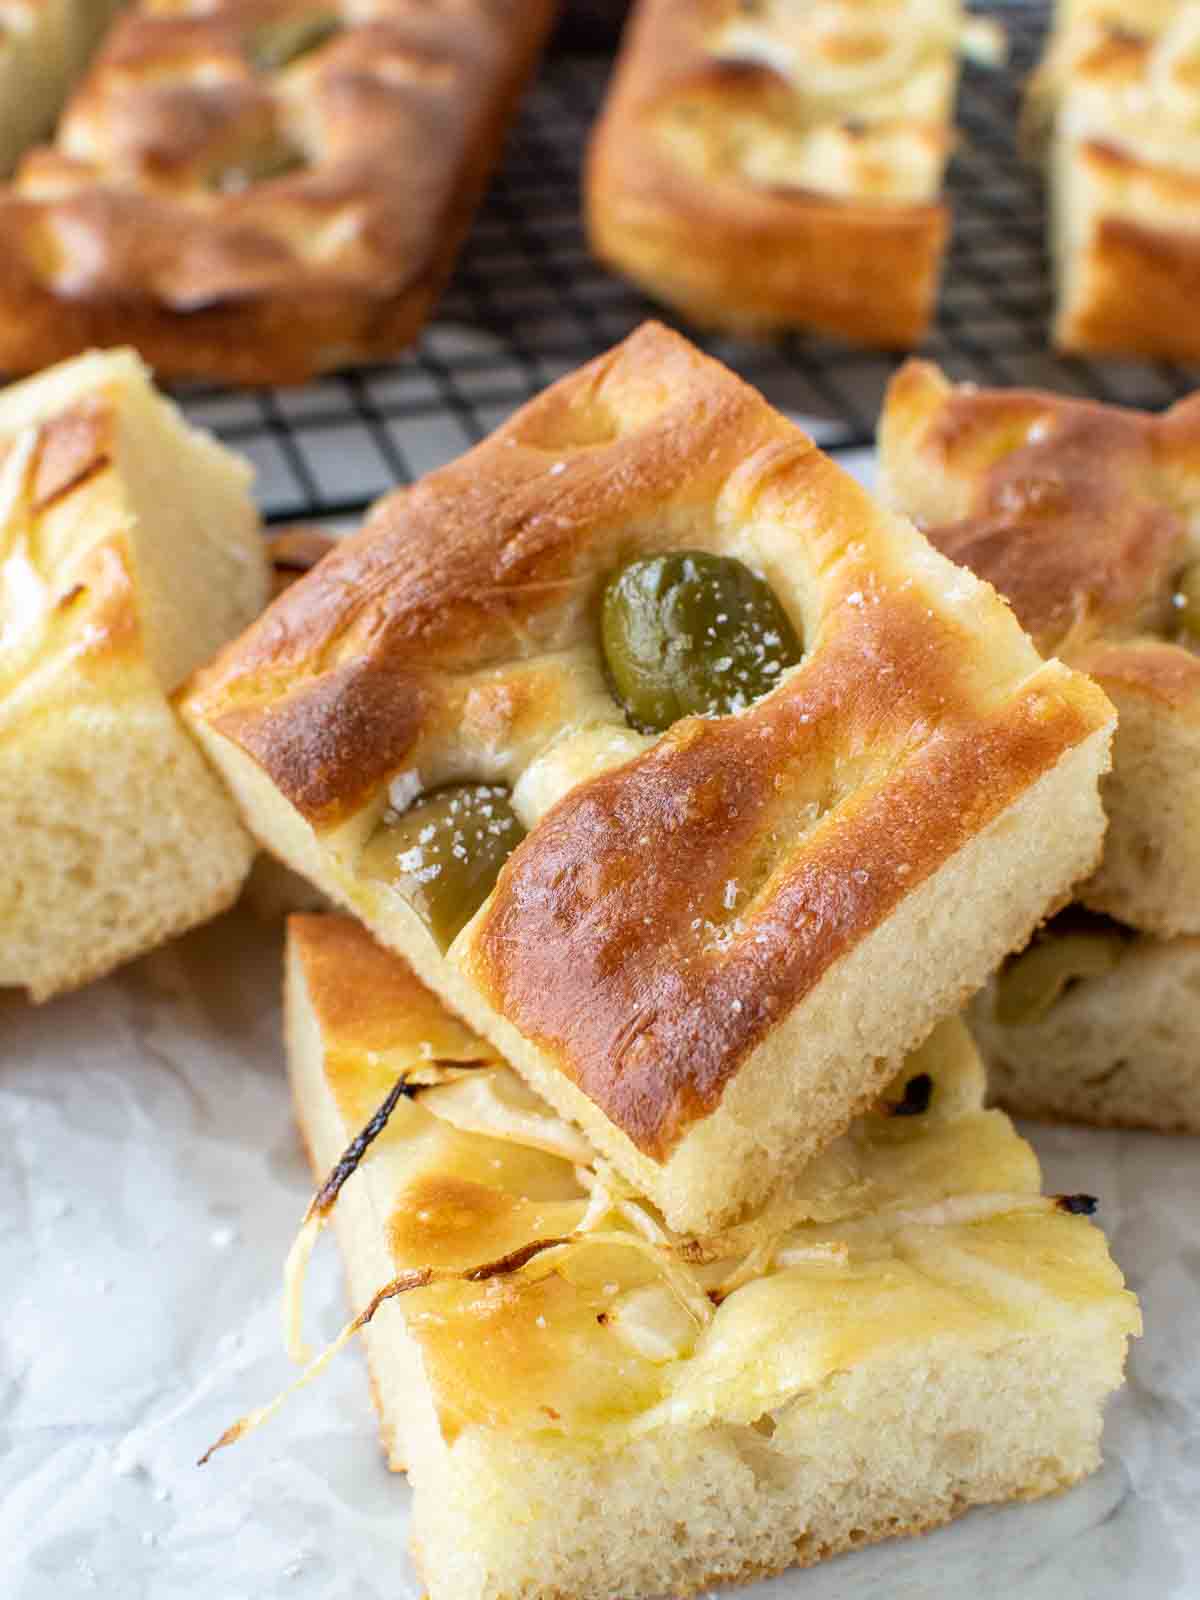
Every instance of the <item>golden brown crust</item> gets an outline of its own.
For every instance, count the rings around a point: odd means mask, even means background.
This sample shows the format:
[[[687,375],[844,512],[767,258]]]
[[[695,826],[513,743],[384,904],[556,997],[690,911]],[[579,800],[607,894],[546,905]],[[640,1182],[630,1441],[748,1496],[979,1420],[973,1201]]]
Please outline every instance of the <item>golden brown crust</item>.
[[[693,1122],[713,1109],[746,1055],[834,965],[961,847],[1112,717],[1106,701],[1083,680],[1058,675],[1036,683],[1037,657],[990,595],[942,594],[952,569],[921,579],[930,552],[904,528],[886,523],[866,495],[753,391],[665,329],[649,324],[616,350],[561,382],[464,458],[381,503],[364,528],[285,595],[197,681],[188,712],[253,759],[320,836],[356,817],[399,771],[431,772],[466,727],[486,730],[477,752],[528,741],[541,750],[568,724],[550,665],[568,651],[594,653],[599,594],[612,569],[635,550],[728,540],[741,522],[775,531],[767,571],[805,614],[806,662],[766,699],[734,718],[688,719],[618,769],[576,785],[544,816],[509,861],[460,961],[480,994],[544,1052],[643,1152],[661,1160]],[[586,663],[574,653],[567,680],[583,676]],[[615,733],[622,713],[604,700]]]
[[[879,434],[892,503],[918,518],[933,545],[998,587],[1041,649],[1094,678],[1112,698],[1120,714],[1112,774],[1103,793],[1110,826],[1102,866],[1077,892],[1084,903],[1132,925],[1166,937],[1196,930],[1197,859],[1192,843],[1200,798],[1193,747],[1200,724],[1200,657],[1173,604],[1182,576],[1200,557],[1200,404],[1195,396],[1160,417],[1034,391],[986,391],[952,386],[927,363],[909,363],[892,381]]]
[[[735,0],[643,0],[626,36],[612,89],[590,145],[584,196],[591,242],[597,254],[700,322],[751,330],[809,326],[864,343],[903,348],[918,342],[931,317],[949,218],[943,205],[889,200],[886,162],[876,178],[884,192],[872,196],[870,160],[857,163],[865,192],[862,199],[834,197],[801,187],[753,184],[720,160],[695,169],[676,157],[659,131],[663,118],[681,113],[715,133],[734,115],[766,119],[785,115],[792,93],[778,73],[767,66],[721,59],[710,50],[707,40],[736,14]],[[948,149],[946,130],[917,127],[910,136]],[[851,145],[868,134],[847,121],[839,133]]]
[[[1005,595],[1043,653],[1075,652],[1101,636],[1134,633],[1152,617],[1166,623],[1171,580],[1188,555],[1188,523],[1171,485],[1177,462],[1200,464],[1200,417],[1191,408],[1171,425],[1153,416],[1037,391],[953,388],[927,363],[909,362],[894,379],[885,405],[884,446],[886,467],[895,471],[897,451],[914,452],[921,472],[945,499],[945,514],[902,493],[929,538],[946,556],[980,574]]]
[[[418,332],[440,290],[553,11],[552,0],[378,0],[366,22],[343,12],[338,0],[314,8],[338,23],[340,30],[281,71],[253,65],[261,30],[314,14],[305,0],[225,0],[197,15],[134,11],[118,24],[60,125],[57,143],[27,156],[14,185],[0,195],[0,222],[7,244],[0,258],[0,367],[27,371],[91,345],[134,343],[161,372],[253,383],[300,381],[326,366],[392,354]],[[305,170],[269,175],[295,157]]]
[[[288,941],[304,968],[307,994],[323,1035],[338,1052],[359,1057],[370,1052],[410,1052],[414,1059],[499,1060],[494,1050],[457,1019],[418,979],[409,965],[381,947],[362,925],[350,918],[325,914],[292,914],[287,920]],[[355,1068],[362,1072],[361,1058]]]
[[[1200,663],[1188,649],[1160,637],[1171,627],[1170,598],[1175,578],[1193,553],[1189,521],[1200,501],[1200,404],[1192,397],[1161,417],[1034,390],[980,390],[970,385],[954,387],[929,363],[910,361],[896,374],[888,393],[881,430],[884,465],[899,501],[918,520],[930,541],[951,559],[970,568],[1004,594],[1044,654],[1060,654],[1102,680],[1110,667],[1119,681],[1165,696],[1173,705],[1188,697]]]
[[[1200,197],[1200,159],[1194,135],[1197,100],[1194,49],[1186,7],[1120,8],[1085,0],[1060,12],[1048,53],[1034,80],[1033,115],[1053,127],[1052,198],[1056,215],[1060,298],[1054,326],[1054,341],[1063,349],[1193,360],[1200,358],[1200,337],[1195,310],[1200,290],[1200,232],[1195,224]]]
[[[1071,303],[1055,323],[1055,341],[1063,350],[1159,357],[1175,361],[1200,362],[1200,322],[1194,311],[1200,300],[1200,235],[1173,228],[1152,228],[1127,221],[1109,218],[1100,222],[1078,268],[1088,284],[1087,297]],[[1192,185],[1200,193],[1200,181]]]
[[[415,752],[422,730],[443,712],[457,674],[517,655],[523,640],[541,637],[551,649],[561,628],[564,589],[580,585],[574,608],[590,610],[630,522],[659,516],[674,483],[693,505],[710,498],[742,459],[776,447],[780,469],[815,447],[749,389],[666,330],[649,324],[625,344],[556,385],[465,457],[380,501],[361,530],[279,600],[199,678],[196,705],[221,733],[246,749],[309,822],[326,827],[341,821]],[[497,683],[498,713],[513,718],[512,687]],[[618,414],[623,405],[645,409],[646,426]],[[552,476],[549,469],[569,457],[571,471]],[[764,454],[757,463],[765,474],[775,465]]]
[[[915,602],[866,628],[850,627],[826,645],[823,673],[808,673],[737,719],[681,723],[648,757],[572,790],[509,862],[476,940],[473,974],[494,1005],[539,1045],[643,1152],[662,1161],[691,1123],[711,1113],[746,1056],[828,971],[913,890],[1091,730],[1090,709],[1058,697],[981,717],[956,674],[957,639],[930,640],[928,618]],[[851,826],[824,830],[794,866],[782,847],[763,860],[763,843],[780,825],[779,794],[826,760],[828,748],[897,747],[922,723],[938,725],[938,735],[879,792],[860,797]],[[724,885],[767,875],[770,887],[737,912],[738,936],[726,952],[720,934],[733,932],[735,918],[721,908]],[[655,840],[653,873],[628,849],[628,840],[649,834]],[[698,945],[693,929],[699,920],[712,930],[712,943]],[[855,664],[866,655],[879,675],[863,678]],[[919,682],[909,671],[916,654],[923,656]]]

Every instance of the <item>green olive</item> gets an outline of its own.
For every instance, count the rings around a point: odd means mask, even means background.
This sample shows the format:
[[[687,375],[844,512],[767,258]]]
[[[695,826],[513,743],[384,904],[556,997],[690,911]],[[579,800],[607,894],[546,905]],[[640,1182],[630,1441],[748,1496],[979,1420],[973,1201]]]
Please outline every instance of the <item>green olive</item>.
[[[1105,976],[1115,968],[1121,957],[1125,941],[1118,932],[1096,929],[1043,937],[1005,965],[998,976],[994,1012],[996,1021],[1005,1026],[1029,1025],[1042,1020],[1072,982]]]
[[[1173,600],[1177,626],[1195,640],[1200,641],[1200,562],[1194,562],[1183,570],[1177,582]]]
[[[789,619],[768,585],[737,559],[687,550],[634,559],[611,577],[604,592],[601,625],[602,648],[612,684],[632,726],[646,733],[662,732],[683,716],[726,714],[746,706],[775,686],[783,670],[801,659],[801,646]]]
[[[525,833],[511,806],[509,791],[504,786],[468,782],[434,790],[401,813],[388,810],[366,843],[360,863],[364,872],[400,893],[422,917],[444,951],[483,903],[494,886],[505,862]]]
[[[248,48],[252,63],[258,70],[266,72],[279,70],[325,43],[342,29],[340,14],[332,9],[317,8],[300,14],[263,23],[252,33]]]

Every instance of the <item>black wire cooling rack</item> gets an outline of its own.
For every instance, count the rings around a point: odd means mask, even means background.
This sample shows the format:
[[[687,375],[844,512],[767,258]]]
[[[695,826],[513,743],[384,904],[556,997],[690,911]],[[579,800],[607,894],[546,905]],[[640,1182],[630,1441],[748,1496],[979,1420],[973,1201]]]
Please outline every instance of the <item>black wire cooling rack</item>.
[[[618,341],[646,316],[664,312],[590,258],[580,218],[580,170],[587,133],[602,101],[610,58],[559,53],[548,58],[531,92],[436,319],[413,351],[401,361],[269,392],[190,391],[181,397],[190,414],[256,461],[261,505],[269,520],[351,517],[391,485],[412,479],[466,449],[547,383]],[[1044,200],[1039,179],[1017,154],[1015,136],[1022,83],[1041,50],[1048,0],[1010,0],[982,8],[1001,16],[1010,33],[1011,58],[1004,72],[967,67],[959,109],[961,143],[949,175],[949,193],[955,221],[936,326],[924,349],[958,379],[1041,386],[1155,410],[1200,384],[1200,374],[1164,364],[1113,363],[1055,357],[1046,344],[1052,296],[1044,243]],[[777,406],[803,417],[826,448],[842,449],[870,443],[883,389],[898,358],[800,335],[767,345],[709,337],[684,329],[762,389]]]

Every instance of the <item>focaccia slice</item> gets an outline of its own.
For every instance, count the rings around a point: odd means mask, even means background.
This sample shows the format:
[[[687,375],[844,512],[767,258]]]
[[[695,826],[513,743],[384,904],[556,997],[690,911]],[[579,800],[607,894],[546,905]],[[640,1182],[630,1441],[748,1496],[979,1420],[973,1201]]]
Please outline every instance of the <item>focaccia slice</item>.
[[[184,677],[257,614],[267,597],[267,566],[246,463],[182,420],[130,351],[89,355],[0,393],[0,833],[6,841],[5,871],[0,886],[0,984],[26,987],[35,1000],[83,983],[231,904],[249,868],[254,847],[218,777],[211,771],[169,702]]]
[[[584,189],[591,242],[598,256],[701,324],[750,331],[810,327],[869,344],[906,347],[919,341],[931,317],[949,221],[939,193],[952,139],[951,122],[964,20],[959,0],[842,0],[808,8],[777,0],[641,0],[627,31],[612,88],[592,140]]]
[[[968,1018],[988,1068],[989,1088],[997,1103],[1022,1116],[1179,1133],[1200,1133],[1200,938],[1185,935],[1163,941],[1072,905],[1043,928],[1027,950],[1011,958],[972,1002]]]
[[[958,1006],[1096,862],[1102,826],[1096,780],[1107,765],[1112,709],[1093,684],[1038,655],[994,592],[940,558],[908,523],[887,513],[755,392],[669,331],[649,324],[613,352],[561,381],[462,459],[392,496],[198,680],[185,711],[262,843],[363,918],[683,1230],[706,1231],[733,1219],[840,1134],[946,1012]]]
[[[1047,148],[1052,216],[1051,246],[1059,288],[1053,338],[1065,350],[1200,360],[1200,70],[1200,3],[1188,0],[1059,0],[1051,46],[1032,84],[1029,121]]]
[[[839,1145],[844,1173],[823,1188],[824,1222],[757,1220],[707,1250],[670,1234],[650,1205],[612,1182],[593,1151],[356,924],[340,917],[291,919],[287,987],[289,1058],[297,1111],[317,1176],[322,1178],[398,1080],[449,1068],[453,1082],[404,1098],[341,1191],[333,1214],[357,1310],[397,1276],[426,1269],[449,1278],[384,1302],[364,1333],[389,1462],[407,1469],[414,1491],[412,1546],[431,1600],[564,1596],[585,1600],[686,1594],[816,1561],[864,1542],[936,1526],[976,1504],[1056,1492],[1098,1465],[1103,1401],[1121,1382],[1126,1345],[1140,1318],[1098,1230],[1067,1203],[1041,1197],[1036,1158],[1001,1113],[982,1110],[983,1074],[961,1023],[946,1023]],[[530,1254],[533,1243],[569,1240]]]
[[[144,0],[118,21],[68,106],[51,144],[30,152],[0,199],[0,369],[25,372],[93,345],[132,344],[163,374],[252,384],[300,382],[321,369],[394,355],[418,334],[440,293],[555,9],[553,0]]]
[[[1101,789],[1110,821],[1101,867],[1078,892],[1085,905],[1159,937],[1200,932],[1200,397],[1191,397],[1160,417],[1039,392],[952,386],[934,367],[914,361],[895,378],[887,396],[879,435],[887,495],[896,508],[919,522],[932,544],[1000,589],[1040,648],[1087,672],[1103,686],[1119,712],[1112,770]]]

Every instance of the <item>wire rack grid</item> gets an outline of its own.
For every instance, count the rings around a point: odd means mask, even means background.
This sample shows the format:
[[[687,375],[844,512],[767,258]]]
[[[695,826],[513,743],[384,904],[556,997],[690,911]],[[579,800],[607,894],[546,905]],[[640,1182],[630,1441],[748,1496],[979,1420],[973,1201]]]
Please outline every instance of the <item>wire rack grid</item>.
[[[249,393],[194,389],[180,394],[187,412],[256,462],[261,505],[269,521],[350,518],[392,485],[412,480],[473,444],[548,382],[612,345],[658,307],[591,259],[580,216],[580,172],[588,132],[603,98],[611,57],[559,53],[549,56],[528,95],[499,171],[483,203],[435,321],[409,355],[394,363],[331,376],[298,388]],[[978,8],[1000,16],[1010,33],[1011,61],[1001,72],[967,66],[959,108],[960,143],[947,180],[954,224],[937,319],[924,351],[957,378],[988,384],[1024,383],[1157,410],[1200,384],[1200,374],[1162,363],[1101,362],[1059,357],[1046,344],[1052,296],[1045,246],[1045,201],[1038,175],[1019,157],[1016,136],[1022,84],[1041,50],[1049,0],[1009,0]],[[761,388],[778,407],[804,418],[822,444],[836,451],[870,444],[883,389],[899,358],[815,337],[791,336],[769,345],[708,336],[681,324],[690,335]]]

